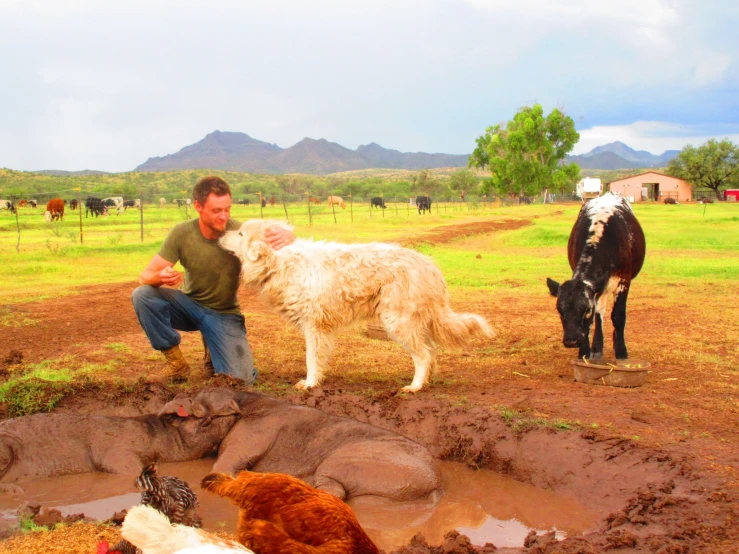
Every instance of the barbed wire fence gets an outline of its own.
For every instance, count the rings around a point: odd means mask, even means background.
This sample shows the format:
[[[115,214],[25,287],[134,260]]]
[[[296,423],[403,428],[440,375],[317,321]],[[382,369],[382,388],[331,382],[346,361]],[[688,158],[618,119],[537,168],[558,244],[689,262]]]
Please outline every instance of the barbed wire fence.
[[[106,190],[97,186],[89,191],[80,187],[44,192],[36,192],[30,195],[9,194],[3,198],[13,203],[17,238],[15,249],[19,253],[22,237],[22,231],[48,227],[55,236],[62,237],[63,214],[51,221],[46,216],[43,224],[36,220],[23,222],[26,217],[38,218],[46,212],[50,201],[58,199],[64,203],[64,213],[76,212],[78,231],[67,230],[67,238],[85,245],[85,230],[93,225],[89,217],[98,218],[100,214],[89,209],[90,198],[102,201],[112,198],[123,200],[124,206],[111,206],[108,213],[119,215],[132,208],[138,210],[139,241],[143,244],[150,231],[147,226],[153,219],[145,215],[151,210],[160,210],[176,204],[183,221],[197,217],[187,190],[162,192],[140,188],[137,194],[120,195],[119,190]],[[349,194],[342,197],[329,195],[321,197],[307,190],[297,194],[252,192],[233,195],[233,205],[238,208],[237,218],[281,218],[277,209],[284,213],[285,220],[292,225],[306,217],[309,226],[328,216],[336,224],[352,224],[364,218],[410,218],[414,215],[423,216],[426,212],[417,206],[416,199],[422,195],[386,195],[381,192],[374,196]],[[579,201],[571,195],[528,198],[511,198],[492,196],[468,196],[463,199],[449,196],[432,198],[429,212],[439,215],[462,212],[488,212],[495,208],[516,205]],[[6,210],[0,204],[0,232],[10,230],[3,223],[2,213]],[[114,246],[120,238],[107,237]],[[81,216],[84,208],[86,217]]]

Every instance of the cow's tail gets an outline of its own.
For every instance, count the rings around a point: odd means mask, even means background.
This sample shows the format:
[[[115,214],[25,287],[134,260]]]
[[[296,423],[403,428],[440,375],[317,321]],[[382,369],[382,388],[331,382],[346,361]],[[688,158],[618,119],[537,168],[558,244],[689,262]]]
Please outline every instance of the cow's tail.
[[[476,336],[493,337],[495,332],[485,318],[475,314],[469,313],[457,313],[446,307],[432,322],[431,325],[431,333],[435,342],[444,346],[455,347],[460,347],[466,345],[472,337]]]

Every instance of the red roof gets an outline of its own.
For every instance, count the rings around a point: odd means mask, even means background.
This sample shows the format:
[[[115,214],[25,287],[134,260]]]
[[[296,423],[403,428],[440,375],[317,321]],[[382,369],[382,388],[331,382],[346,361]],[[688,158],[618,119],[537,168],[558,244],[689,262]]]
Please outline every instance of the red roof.
[[[642,173],[626,177],[609,182],[608,185],[636,177],[643,175],[650,174],[654,174],[663,176],[678,180],[690,185],[690,183],[682,179],[673,176],[658,172],[654,171],[647,171]]]

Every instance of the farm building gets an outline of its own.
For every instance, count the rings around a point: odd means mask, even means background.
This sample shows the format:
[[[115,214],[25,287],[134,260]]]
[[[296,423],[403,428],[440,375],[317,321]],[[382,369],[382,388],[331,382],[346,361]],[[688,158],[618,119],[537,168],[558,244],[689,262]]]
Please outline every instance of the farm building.
[[[577,196],[584,200],[595,198],[599,196],[603,193],[603,186],[600,178],[594,178],[586,177],[579,181],[576,186],[576,192]]]
[[[692,185],[684,180],[657,172],[651,171],[609,182],[609,190],[621,194],[632,202],[651,201],[662,201],[667,198],[673,198],[680,202],[692,201]]]
[[[727,189],[723,191],[723,200],[735,202],[739,202],[739,189]]]

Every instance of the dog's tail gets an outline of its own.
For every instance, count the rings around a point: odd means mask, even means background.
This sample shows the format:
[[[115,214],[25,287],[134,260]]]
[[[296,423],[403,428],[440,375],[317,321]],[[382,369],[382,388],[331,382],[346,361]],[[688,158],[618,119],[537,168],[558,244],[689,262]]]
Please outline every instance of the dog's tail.
[[[466,345],[472,337],[480,335],[487,337],[493,337],[495,332],[486,320],[482,317],[478,315],[469,313],[457,313],[448,308],[441,312],[438,317],[432,320],[431,329],[431,333],[434,340],[439,344],[450,347],[460,347]]]

